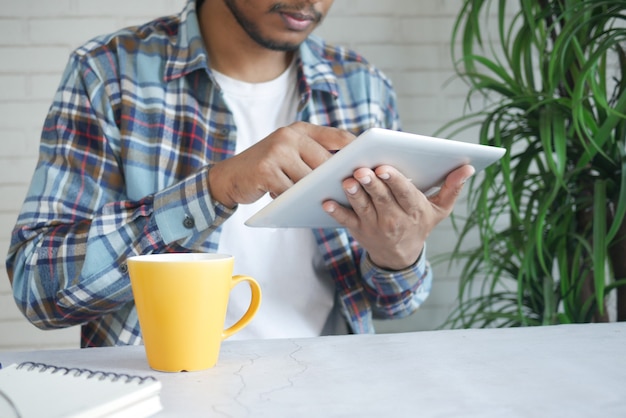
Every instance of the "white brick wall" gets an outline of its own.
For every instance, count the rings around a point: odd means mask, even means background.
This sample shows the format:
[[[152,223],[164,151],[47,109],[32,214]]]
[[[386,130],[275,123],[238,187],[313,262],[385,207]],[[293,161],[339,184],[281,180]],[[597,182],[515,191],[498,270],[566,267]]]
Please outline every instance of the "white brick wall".
[[[36,160],[40,129],[70,51],[93,36],[125,26],[142,23],[154,17],[179,12],[185,0],[111,0],[104,2],[89,0],[0,0],[0,132],[0,254],[3,262],[9,244],[9,235],[25,193]],[[356,49],[381,68],[391,77],[399,94],[399,105],[405,130],[419,133],[430,134],[461,112],[464,89],[458,81],[443,87],[452,74],[449,46],[451,27],[459,7],[459,0],[416,1],[412,0],[336,0],[330,14],[318,33],[334,43],[340,43]],[[0,269],[0,350],[78,347],[78,328],[41,332],[26,321],[16,307],[12,298],[6,271],[2,262]],[[381,331],[422,330],[435,328],[444,319],[456,293],[455,270],[449,271],[442,266],[435,269],[436,279],[431,297],[416,315],[400,321],[389,321],[378,325]],[[429,239],[430,255],[448,251],[454,240],[449,222],[445,222]]]

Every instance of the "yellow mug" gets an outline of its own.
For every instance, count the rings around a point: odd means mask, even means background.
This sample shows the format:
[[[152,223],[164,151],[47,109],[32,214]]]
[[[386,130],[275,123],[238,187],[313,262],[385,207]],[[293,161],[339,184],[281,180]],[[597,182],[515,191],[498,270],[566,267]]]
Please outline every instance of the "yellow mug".
[[[194,371],[210,368],[216,364],[222,341],[245,327],[257,313],[261,300],[261,291],[258,282],[248,276],[233,276],[234,257],[223,254],[188,253],[168,253],[136,256],[127,260],[129,274],[144,345],[149,366],[154,370],[167,372]],[[226,330],[224,324],[230,292],[234,286],[245,281],[251,288],[251,303],[242,318]]]

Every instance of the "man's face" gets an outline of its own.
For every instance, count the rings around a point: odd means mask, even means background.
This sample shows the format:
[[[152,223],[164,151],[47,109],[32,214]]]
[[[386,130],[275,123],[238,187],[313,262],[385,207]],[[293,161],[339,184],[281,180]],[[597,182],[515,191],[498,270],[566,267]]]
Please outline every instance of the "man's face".
[[[224,2],[244,31],[257,43],[265,48],[282,51],[291,51],[297,48],[306,38],[321,22],[326,15],[334,0],[286,0],[282,1],[270,0],[224,0]]]

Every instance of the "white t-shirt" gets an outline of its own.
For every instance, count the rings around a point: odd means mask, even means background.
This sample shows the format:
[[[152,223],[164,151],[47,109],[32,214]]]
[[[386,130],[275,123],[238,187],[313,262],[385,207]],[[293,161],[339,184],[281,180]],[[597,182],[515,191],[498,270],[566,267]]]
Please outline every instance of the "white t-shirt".
[[[339,322],[337,311],[333,312],[335,290],[333,280],[323,265],[313,233],[307,229],[250,228],[243,222],[272,199],[267,195],[251,205],[240,205],[235,213],[224,223],[218,252],[235,255],[234,273],[250,275],[260,282],[263,297],[260,309],[251,323],[230,339],[307,337],[318,336],[329,329],[327,322],[331,318],[330,329],[336,329],[331,322]],[[272,81],[261,83],[248,83],[233,79],[214,71],[216,79],[223,91],[225,101],[233,113],[237,129],[236,154],[241,152],[267,136],[278,128],[292,123],[296,120],[297,98],[296,86],[297,68],[294,63],[281,75]],[[250,293],[247,284],[241,284],[232,290],[225,324],[229,326],[242,316],[249,303]]]

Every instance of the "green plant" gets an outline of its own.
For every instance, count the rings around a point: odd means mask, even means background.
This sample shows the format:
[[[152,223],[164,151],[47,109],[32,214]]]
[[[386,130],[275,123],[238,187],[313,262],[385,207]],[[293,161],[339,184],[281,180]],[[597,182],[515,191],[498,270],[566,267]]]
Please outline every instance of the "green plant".
[[[453,218],[460,239],[449,259],[463,264],[457,305],[445,325],[451,327],[523,326],[608,320],[607,301],[612,290],[617,296],[617,320],[626,320],[626,6],[625,0],[465,0],[453,30],[453,55],[458,75],[469,84],[468,105],[480,102],[480,110],[472,110],[443,128],[452,137],[465,130],[478,129],[480,143],[504,147],[508,150],[504,158],[468,183],[468,214],[465,219]],[[478,247],[467,249],[466,243],[478,233]]]

